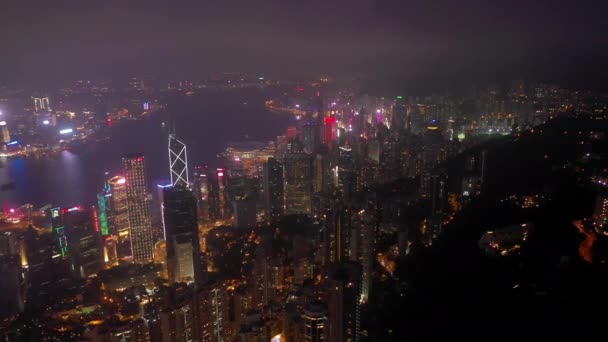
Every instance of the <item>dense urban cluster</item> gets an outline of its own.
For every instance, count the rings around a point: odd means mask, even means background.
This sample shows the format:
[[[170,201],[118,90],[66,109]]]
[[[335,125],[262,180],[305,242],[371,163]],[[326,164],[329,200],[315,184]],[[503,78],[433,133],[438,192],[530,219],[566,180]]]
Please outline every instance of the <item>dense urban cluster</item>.
[[[0,340],[110,341],[319,342],[399,341],[408,333],[419,334],[406,308],[433,307],[426,295],[450,280],[435,276],[436,267],[450,268],[450,251],[458,251],[463,265],[500,268],[510,291],[528,291],[521,295],[567,296],[556,289],[557,280],[528,278],[526,271],[539,247],[539,237],[554,234],[542,225],[546,213],[557,208],[581,208],[575,213],[561,211],[574,236],[575,252],[550,251],[560,257],[546,262],[553,269],[579,262],[598,271],[608,255],[594,247],[608,235],[608,200],[605,127],[608,119],[608,100],[591,92],[567,90],[552,84],[515,82],[505,87],[472,88],[457,94],[378,96],[338,85],[328,77],[310,82],[279,82],[229,74],[207,82],[172,82],[161,88],[148,88],[145,79],[134,79],[120,93],[101,83],[84,81],[52,92],[56,95],[12,93],[5,102],[20,104],[9,120],[0,121],[4,157],[19,157],[37,150],[70,148],[79,139],[103,138],[105,130],[125,119],[141,119],[165,108],[162,99],[166,91],[189,97],[210,89],[225,91],[245,87],[281,87],[281,95],[264,103],[268,110],[296,117],[298,123],[272,142],[244,141],[229,143],[219,155],[222,167],[188,164],[188,157],[198,152],[186,146],[172,122],[167,122],[167,167],[168,183],[152,186],[146,175],[146,156],[138,152],[123,156],[121,169],[108,174],[93,205],[65,207],[61,203],[38,209],[30,205],[4,211],[0,243]],[[103,110],[69,104],[87,97],[87,103],[103,104]],[[566,205],[563,198],[580,193],[578,205]],[[432,326],[430,312],[423,311],[428,325]],[[551,174],[556,181],[540,181]]]

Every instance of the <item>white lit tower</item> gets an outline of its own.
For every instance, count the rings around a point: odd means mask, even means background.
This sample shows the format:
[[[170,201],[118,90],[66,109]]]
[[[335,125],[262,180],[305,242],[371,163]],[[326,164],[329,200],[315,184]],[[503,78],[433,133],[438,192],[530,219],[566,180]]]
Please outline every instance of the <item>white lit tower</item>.
[[[181,185],[185,187],[189,187],[188,167],[187,158],[187,149],[185,144],[176,138],[175,133],[170,133],[168,139],[168,147],[170,170],[171,184],[174,186]]]
[[[147,185],[145,171],[144,157],[140,154],[132,154],[124,157],[122,161],[126,182],[127,210],[129,225],[132,256],[135,263],[147,263],[153,261],[153,249],[154,244],[151,224],[149,203],[147,196]]]

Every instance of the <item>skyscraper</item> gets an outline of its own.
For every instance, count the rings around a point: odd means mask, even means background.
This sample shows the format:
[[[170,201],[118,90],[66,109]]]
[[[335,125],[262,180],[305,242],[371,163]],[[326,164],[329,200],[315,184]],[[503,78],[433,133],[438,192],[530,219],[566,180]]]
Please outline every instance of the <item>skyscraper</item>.
[[[103,246],[100,233],[95,224],[94,219],[95,211],[84,210],[80,206],[62,210],[63,222],[65,226],[65,233],[67,238],[68,254],[68,259],[70,263],[70,268],[74,276],[84,278],[95,274],[101,270],[103,266]]]
[[[348,146],[340,146],[339,151],[337,170],[337,176],[336,183],[337,187],[341,192],[344,198],[349,198],[353,190],[353,186],[354,182],[353,180],[354,172],[353,173],[354,165],[353,154],[352,149]]]
[[[50,112],[51,111],[49,98],[47,97],[33,97],[34,105],[34,109],[36,113],[43,112],[41,111],[46,111]]]
[[[328,341],[328,321],[325,309],[321,303],[317,302],[313,302],[304,308],[304,312],[302,316],[304,328],[304,342],[321,342]]]
[[[286,212],[289,214],[310,214],[312,205],[312,187],[313,183],[312,160],[311,156],[304,152],[299,141],[295,140],[291,143],[293,147],[289,149],[285,159],[285,180],[285,200]]]
[[[7,125],[6,121],[0,121],[0,125],[2,137],[2,142],[6,144],[10,142],[11,142],[11,138],[8,126]]]
[[[359,264],[354,262],[348,262],[330,266],[330,276],[328,281],[330,332],[330,336],[329,341],[359,342],[360,338],[360,317],[361,269]]]
[[[111,197],[110,204],[110,213],[109,218],[112,234],[117,234],[121,240],[128,240],[129,234],[129,223],[127,205],[126,178],[120,176],[116,176],[109,179],[108,182],[110,189]]]
[[[179,184],[184,186],[189,187],[188,167],[187,158],[187,150],[186,145],[175,137],[175,134],[169,134],[168,141],[168,146],[170,169],[171,184],[175,185]]]
[[[195,167],[194,178],[194,187],[193,191],[197,201],[197,205],[199,220],[202,222],[206,222],[210,220],[212,216],[210,210],[210,202],[211,188],[209,171],[207,167],[202,165],[198,165]]]
[[[123,158],[122,163],[124,171],[126,183],[127,207],[132,257],[134,262],[139,263],[146,263],[153,261],[153,247],[154,243],[152,233],[149,204],[147,197],[147,184],[145,174],[145,164],[143,154],[130,154]]]
[[[264,205],[266,220],[269,222],[275,222],[283,215],[284,211],[283,171],[283,164],[278,161],[274,158],[269,158],[264,167],[263,179],[264,201]]]
[[[180,184],[164,189],[163,202],[163,216],[167,254],[167,263],[169,278],[172,283],[195,283],[200,286],[201,280],[201,268],[197,213],[197,205],[196,200],[191,190]]]

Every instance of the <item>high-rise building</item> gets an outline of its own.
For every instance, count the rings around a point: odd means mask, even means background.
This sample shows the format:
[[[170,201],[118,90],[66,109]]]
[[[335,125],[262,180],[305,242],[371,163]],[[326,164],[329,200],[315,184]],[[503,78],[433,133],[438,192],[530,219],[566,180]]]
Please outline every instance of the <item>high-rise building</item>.
[[[328,320],[325,309],[321,303],[317,302],[313,302],[304,308],[304,314],[303,312],[302,317],[304,328],[304,342],[323,342],[328,341],[328,335],[329,329],[328,324]]]
[[[20,259],[19,255],[0,255],[0,282],[0,319],[11,318],[15,317],[24,310],[25,298],[25,283],[22,274]]]
[[[119,239],[127,241],[129,237],[129,222],[127,206],[127,202],[126,179],[121,176],[116,176],[109,179],[108,182],[110,189],[111,196],[110,205],[110,222],[112,234],[118,235]]]
[[[210,203],[211,187],[211,181],[208,168],[202,165],[198,165],[195,167],[194,178],[194,187],[193,192],[196,198],[197,202],[198,213],[200,222],[206,222],[210,220],[213,215],[211,213]]]
[[[324,137],[323,142],[329,146],[333,146],[333,143],[336,139],[336,118],[332,116],[330,117],[326,117],[324,120]]]
[[[234,226],[241,228],[255,228],[257,219],[256,210],[256,205],[255,201],[251,200],[236,200],[232,202],[233,206]]]
[[[62,209],[61,213],[65,231],[68,251],[68,258],[73,275],[81,278],[85,278],[95,274],[103,268],[103,244],[101,238],[101,233],[95,223],[94,218],[96,214],[95,210],[85,210],[80,207],[74,207],[67,209]]]
[[[441,233],[445,214],[445,209],[447,205],[447,177],[443,174],[438,173],[432,175],[430,179],[431,211],[428,228],[426,234],[426,242],[430,243]]]
[[[203,342],[229,342],[227,331],[228,309],[228,299],[222,283],[216,283],[207,286],[196,294],[196,300],[199,332],[198,333],[198,341]]]
[[[285,159],[285,165],[284,178],[285,186],[284,190],[285,194],[285,206],[287,214],[310,214],[312,206],[312,187],[313,183],[312,160],[311,156],[305,153],[296,139],[292,143],[293,147],[287,153]]]
[[[267,222],[275,222],[283,215],[284,211],[283,173],[284,171],[282,163],[273,158],[269,158],[267,162],[264,166],[263,182],[264,200],[264,204],[265,214]]]
[[[2,135],[2,142],[5,144],[9,144],[7,143],[11,142],[11,138],[8,126],[6,121],[0,121],[0,127]]]
[[[147,193],[147,183],[146,179],[144,158],[142,154],[131,154],[123,158],[122,162],[126,183],[127,207],[131,248],[133,261],[137,263],[147,263],[153,261],[153,252],[154,244],[151,224],[150,211]]]
[[[354,167],[353,152],[351,147],[345,146],[339,147],[338,164],[336,167],[336,175],[337,173],[336,185],[342,194],[344,198],[349,198],[353,192],[354,186]]]
[[[608,189],[605,187],[601,187],[599,190],[596,201],[596,208],[595,206],[594,216],[596,228],[601,234],[608,235]]]
[[[34,107],[34,111],[37,113],[45,111],[50,112],[51,110],[50,104],[49,97],[33,97]]]
[[[227,205],[228,201],[226,190],[227,182],[227,172],[225,168],[219,168],[216,170],[217,188],[217,196],[216,194],[217,202],[217,206],[218,218],[225,219],[228,215]]]
[[[188,166],[187,159],[187,149],[185,144],[176,138],[174,134],[169,134],[168,141],[169,165],[171,181],[171,184],[175,186],[179,184],[189,188]]]
[[[333,341],[356,342],[360,341],[360,313],[361,277],[361,268],[359,264],[354,262],[348,262],[332,265],[331,264],[328,282],[328,292],[330,336],[329,341]]]
[[[176,186],[164,189],[163,202],[162,206],[163,212],[163,220],[167,254],[167,264],[170,282],[175,283],[194,283],[200,286],[202,274],[200,255],[200,249],[198,229],[197,208],[196,200],[191,190],[182,185],[178,184]]]

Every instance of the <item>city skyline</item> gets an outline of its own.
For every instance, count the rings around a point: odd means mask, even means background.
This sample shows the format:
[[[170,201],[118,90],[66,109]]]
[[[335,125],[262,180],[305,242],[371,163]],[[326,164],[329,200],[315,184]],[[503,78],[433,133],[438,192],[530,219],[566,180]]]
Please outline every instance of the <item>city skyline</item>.
[[[143,2],[66,3],[36,1],[6,5],[0,12],[0,200],[0,341],[183,342],[387,342],[531,336],[577,338],[606,336],[602,311],[608,304],[608,86],[605,3],[514,0],[500,3],[475,0],[429,2],[416,0],[291,1]]]

